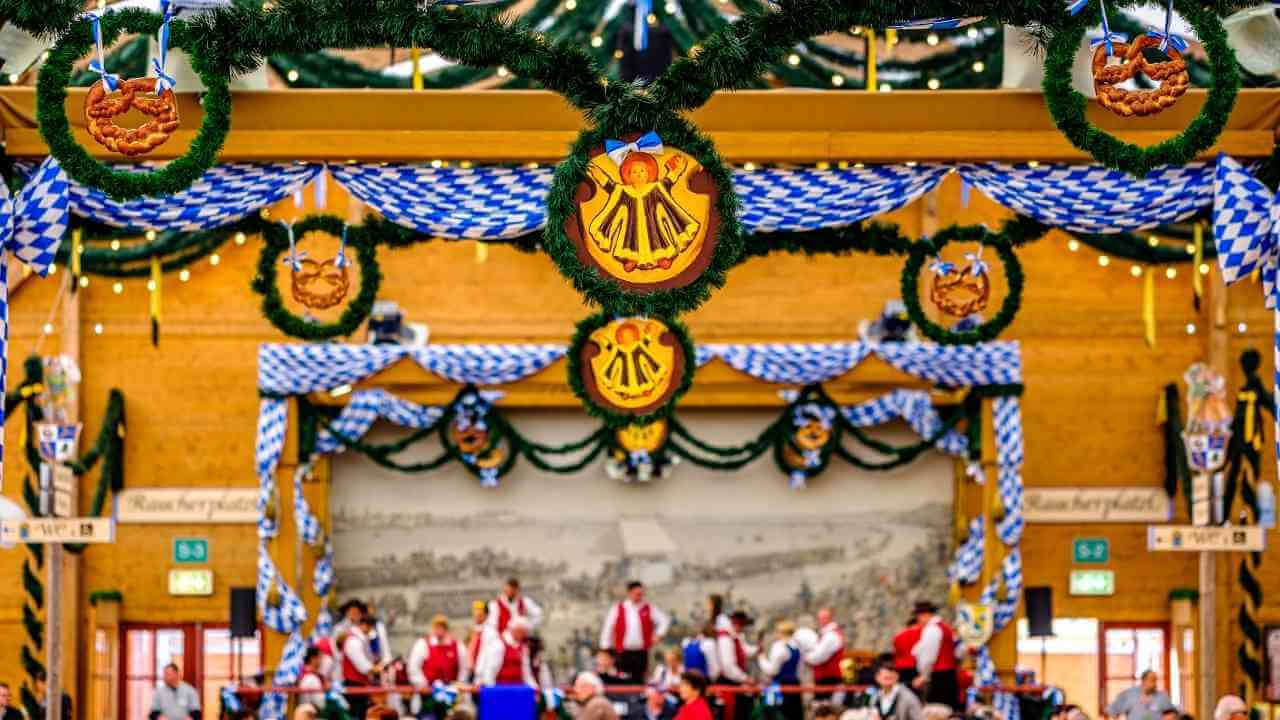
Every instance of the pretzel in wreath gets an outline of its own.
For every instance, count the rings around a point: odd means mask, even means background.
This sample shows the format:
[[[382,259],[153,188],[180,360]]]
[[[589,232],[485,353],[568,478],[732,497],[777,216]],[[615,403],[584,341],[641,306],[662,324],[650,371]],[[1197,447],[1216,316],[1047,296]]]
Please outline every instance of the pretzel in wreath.
[[[980,271],[972,265],[957,269],[949,266],[945,272],[935,273],[930,290],[930,299],[939,310],[954,317],[964,318],[981,311],[987,306],[990,292],[990,284],[986,271]]]
[[[1170,45],[1163,48],[1170,60],[1157,62],[1147,61],[1143,50],[1161,45],[1160,37],[1145,35],[1131,42],[1112,42],[1114,54],[1122,59],[1121,64],[1109,65],[1108,61],[1112,55],[1108,51],[1106,43],[1099,44],[1095,50],[1092,61],[1092,72],[1097,99],[1102,106],[1122,117],[1145,116],[1157,114],[1174,105],[1191,85],[1187,65],[1178,49]],[[1158,83],[1158,87],[1150,90],[1129,90],[1118,86],[1126,81],[1135,78],[1139,73]]]
[[[89,133],[98,143],[111,150],[127,156],[144,155],[165,143],[179,126],[178,109],[173,91],[168,89],[158,95],[155,92],[157,79],[152,77],[123,80],[115,92],[108,91],[104,82],[100,80],[92,86],[85,100],[85,116]],[[137,128],[120,127],[115,120],[135,108],[149,118]]]
[[[338,261],[337,257],[321,262],[302,258],[298,262],[300,268],[293,273],[291,279],[291,291],[293,298],[306,307],[317,310],[324,310],[337,306],[345,297],[351,285],[347,265]]]

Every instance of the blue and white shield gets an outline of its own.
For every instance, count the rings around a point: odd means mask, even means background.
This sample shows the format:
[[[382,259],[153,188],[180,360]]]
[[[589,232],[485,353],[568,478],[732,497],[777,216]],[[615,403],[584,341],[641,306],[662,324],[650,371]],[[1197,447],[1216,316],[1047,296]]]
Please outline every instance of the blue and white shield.
[[[36,426],[37,434],[37,446],[39,454],[46,462],[55,463],[68,463],[76,458],[82,424],[40,423]]]

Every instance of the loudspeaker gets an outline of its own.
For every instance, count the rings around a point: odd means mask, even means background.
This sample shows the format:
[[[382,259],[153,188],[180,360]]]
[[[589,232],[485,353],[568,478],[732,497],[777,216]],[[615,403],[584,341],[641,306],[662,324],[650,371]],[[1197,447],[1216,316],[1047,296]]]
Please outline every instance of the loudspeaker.
[[[1052,637],[1053,608],[1052,587],[1026,587],[1024,594],[1030,637]]]
[[[245,638],[254,637],[256,633],[256,590],[252,587],[230,588],[230,632],[232,638]]]

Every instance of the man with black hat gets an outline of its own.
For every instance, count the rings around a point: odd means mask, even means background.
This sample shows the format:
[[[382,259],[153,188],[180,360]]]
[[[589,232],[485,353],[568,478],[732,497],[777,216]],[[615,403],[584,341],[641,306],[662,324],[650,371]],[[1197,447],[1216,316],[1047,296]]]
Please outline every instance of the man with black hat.
[[[946,705],[954,709],[959,706],[954,630],[937,615],[937,606],[929,601],[920,601],[915,604],[913,613],[920,628],[920,638],[912,652],[916,659],[917,676],[911,682],[913,688],[922,695],[926,703],[936,703]]]
[[[751,682],[748,670],[748,659],[756,655],[759,649],[749,644],[743,637],[743,633],[754,621],[745,611],[737,610],[730,616],[731,628],[716,631],[721,674],[717,684],[730,685],[745,685]],[[733,694],[728,696],[727,706],[726,719],[749,720],[753,703],[749,694]]]

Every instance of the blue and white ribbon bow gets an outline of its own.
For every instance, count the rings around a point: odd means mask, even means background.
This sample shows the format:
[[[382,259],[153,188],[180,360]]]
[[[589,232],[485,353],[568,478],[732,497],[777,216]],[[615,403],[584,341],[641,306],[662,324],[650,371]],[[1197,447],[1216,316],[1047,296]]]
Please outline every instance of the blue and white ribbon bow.
[[[1078,15],[1088,4],[1090,0],[1070,0],[1067,4],[1067,11],[1072,16]]]
[[[166,72],[167,59],[170,36],[170,25],[176,9],[171,5],[170,0],[161,0],[160,8],[163,19],[158,36],[158,56],[152,59],[152,66],[158,76],[154,93],[158,96],[176,87],[176,80]]]
[[[641,152],[656,156],[661,155],[664,151],[663,143],[656,131],[649,131],[633,142],[629,143],[614,139],[606,139],[604,144],[607,155],[619,168],[627,156],[634,152]]]
[[[1105,43],[1107,56],[1111,58],[1114,54],[1113,42],[1126,42],[1124,39],[1117,40],[1113,37],[1120,37],[1120,34],[1112,34],[1109,24],[1105,2],[1105,0],[1099,0],[1101,21],[1102,36],[1101,42]]]
[[[1173,0],[1168,0],[1165,21],[1163,31],[1152,29],[1147,34],[1148,36],[1161,38],[1161,43],[1159,48],[1162,52],[1167,51],[1171,44],[1178,52],[1185,52],[1187,48],[1187,44],[1185,40],[1179,36],[1175,35],[1171,32],[1173,13],[1174,13]]]
[[[1127,35],[1123,33],[1112,32],[1098,37],[1091,38],[1090,43],[1090,48],[1095,48],[1102,43],[1106,42],[1108,46],[1108,54],[1110,55],[1114,53],[1113,46],[1114,43],[1127,43],[1129,39]]]
[[[652,11],[652,0],[635,0],[633,31],[633,46],[636,51],[645,51],[648,46],[648,18]]]
[[[778,707],[782,705],[783,699],[783,694],[779,684],[775,683],[765,688],[763,695],[763,702],[768,707]]]
[[[106,72],[103,38],[101,28],[101,14],[93,14],[91,19],[96,49],[96,57],[91,60],[88,67],[90,71],[98,73],[105,88],[109,92],[115,92],[120,86],[120,76]]]
[[[238,695],[234,688],[227,686],[220,689],[220,696],[224,713],[233,714],[241,711],[242,705]]]
[[[451,685],[446,684],[440,680],[436,680],[432,685],[431,690],[431,698],[445,707],[451,708],[456,704],[457,696],[457,689]]]
[[[1218,262],[1224,280],[1228,285],[1257,272],[1261,280],[1266,307],[1276,311],[1276,332],[1273,336],[1275,356],[1280,359],[1280,306],[1277,302],[1277,262],[1280,250],[1280,197],[1231,157],[1219,154],[1215,180],[1213,217],[1215,242],[1218,250]],[[1280,398],[1280,364],[1277,364],[1275,391]],[[1276,423],[1278,448],[1280,448],[1280,416]]]
[[[292,272],[296,273],[302,271],[302,260],[307,259],[307,252],[296,250],[296,241],[293,223],[287,222],[282,220],[278,223],[285,228],[287,234],[289,245],[289,252],[282,261],[282,263],[290,266]]]
[[[935,259],[930,263],[929,268],[931,272],[938,276],[943,276],[951,274],[955,268],[954,264],[935,257]]]
[[[348,225],[344,224],[342,230],[339,249],[334,261],[335,268],[346,268],[349,262],[345,253],[348,239]]]
[[[982,260],[982,251],[981,246],[975,253],[966,253],[965,257],[969,264],[968,268],[972,275],[977,276],[985,275],[989,270],[988,264]]]

